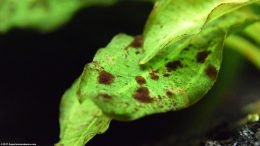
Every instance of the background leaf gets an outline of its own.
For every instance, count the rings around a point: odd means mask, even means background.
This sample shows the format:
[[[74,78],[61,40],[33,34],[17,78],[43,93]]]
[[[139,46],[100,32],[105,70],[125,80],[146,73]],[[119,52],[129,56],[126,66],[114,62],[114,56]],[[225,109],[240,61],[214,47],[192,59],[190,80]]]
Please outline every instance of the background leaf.
[[[226,46],[237,51],[250,61],[257,67],[260,69],[260,40],[258,34],[259,36],[260,30],[260,23],[258,22],[259,23],[255,23],[245,28],[245,30],[241,32],[235,34],[228,37],[225,43]]]
[[[83,8],[98,5],[106,6],[107,5],[111,5],[121,1],[132,1],[130,0],[0,0],[0,33],[6,32],[12,28],[30,28],[37,29],[44,32],[53,30],[57,28],[66,22],[78,11]],[[143,1],[154,1],[152,0],[140,0]]]

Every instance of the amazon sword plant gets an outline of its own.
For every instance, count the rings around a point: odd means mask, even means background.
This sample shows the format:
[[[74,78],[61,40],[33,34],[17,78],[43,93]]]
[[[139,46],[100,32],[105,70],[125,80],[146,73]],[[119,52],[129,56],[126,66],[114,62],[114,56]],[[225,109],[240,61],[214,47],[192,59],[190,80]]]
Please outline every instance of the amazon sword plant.
[[[120,120],[129,121],[138,119],[145,116],[172,111],[180,110],[191,106],[201,99],[211,88],[217,79],[222,60],[222,52],[224,44],[238,51],[260,68],[260,50],[258,46],[249,42],[238,33],[244,33],[254,40],[260,45],[260,22],[260,0],[254,0],[149,0],[154,3],[154,7],[147,21],[142,34],[138,36],[132,36],[122,33],[115,36],[107,46],[98,50],[92,62],[86,65],[82,74],[64,94],[61,101],[60,108],[60,141],[56,146],[83,146],[92,138],[97,134],[105,132],[108,128],[111,120]],[[0,32],[4,32],[13,27],[25,28],[29,27],[38,29],[42,31],[49,31],[54,29],[69,20],[76,11],[91,5],[110,5],[121,0],[111,0],[107,1],[89,0],[78,1],[74,0],[22,0],[16,1],[0,0]],[[15,7],[16,11],[11,13],[11,6]],[[47,18],[49,19],[45,23],[41,23]]]

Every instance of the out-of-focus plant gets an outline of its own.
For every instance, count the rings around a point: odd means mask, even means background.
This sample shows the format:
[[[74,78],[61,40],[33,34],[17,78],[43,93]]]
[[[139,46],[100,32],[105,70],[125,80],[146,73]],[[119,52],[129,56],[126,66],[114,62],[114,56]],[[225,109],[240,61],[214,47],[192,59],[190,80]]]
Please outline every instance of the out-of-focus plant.
[[[73,15],[76,12],[81,8],[96,5],[108,5],[113,4],[117,0],[106,0],[102,1],[94,0],[41,0],[0,0],[0,32],[5,32],[13,27],[22,28],[32,28],[37,29],[43,31],[48,31],[52,30],[56,28],[62,24],[68,21]]]
[[[157,0],[145,26],[143,34],[139,36],[131,36],[124,34],[120,34],[114,37],[108,45],[97,52],[92,62],[86,65],[82,74],[75,82],[70,89],[68,89],[62,97],[60,111],[60,142],[56,145],[75,146],[81,146],[88,142],[96,134],[105,132],[108,127],[111,120],[135,120],[142,117],[153,114],[179,110],[190,106],[202,98],[210,89],[216,81],[222,60],[222,50],[224,44],[238,51],[260,68],[260,49],[259,51],[260,40],[258,36],[260,29],[259,0]],[[83,7],[96,4],[111,4],[116,2],[116,0],[103,1],[91,0],[80,1],[72,0],[22,0],[18,1],[10,0],[0,0],[0,31],[4,32],[8,30],[12,27],[25,27],[36,28],[43,31],[51,30],[65,22],[72,16],[74,12]],[[247,38],[241,35],[242,33],[251,39],[255,40],[256,44],[251,43]]]
[[[99,5],[97,6],[108,6],[113,4],[119,1],[127,1],[125,0],[0,0],[0,33],[6,32],[12,28],[27,28],[36,29],[43,32],[50,31],[54,30],[66,22],[78,11],[83,8]],[[130,1],[154,1],[152,0],[127,0]]]

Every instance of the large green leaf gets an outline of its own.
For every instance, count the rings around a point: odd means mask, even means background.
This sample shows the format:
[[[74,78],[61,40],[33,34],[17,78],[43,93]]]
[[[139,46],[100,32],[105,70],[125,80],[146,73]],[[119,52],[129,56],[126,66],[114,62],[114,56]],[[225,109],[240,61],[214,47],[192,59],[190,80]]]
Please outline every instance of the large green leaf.
[[[99,132],[103,132],[107,129],[110,119],[127,120],[133,120],[151,114],[166,112],[172,110],[177,110],[188,107],[197,101],[208,92],[217,78],[221,63],[222,57],[222,49],[226,36],[233,32],[243,29],[259,20],[259,16],[255,11],[248,7],[243,7],[251,4],[257,1],[243,0],[230,0],[214,1],[198,0],[199,4],[192,0],[185,1],[173,0],[161,0],[156,5],[149,19],[144,32],[144,38],[140,36],[133,37],[128,35],[122,34],[115,36],[111,42],[106,47],[99,50],[96,54],[92,63],[86,65],[83,74],[70,90],[66,92],[63,98],[61,106],[61,140],[59,144],[70,145],[82,145]],[[86,112],[82,116],[82,110]]]
[[[129,36],[123,34],[116,36],[106,48],[99,51],[95,57],[93,62],[86,67],[80,87],[81,101],[85,102],[85,97],[91,97],[94,102],[107,114],[116,119],[123,120],[133,120],[149,114],[164,112],[171,110],[176,110],[187,107],[202,97],[210,88],[216,80],[221,61],[221,56],[224,33],[221,39],[216,39],[213,41],[209,41],[207,46],[195,44],[190,45],[186,50],[181,51],[179,55],[173,57],[169,55],[162,58],[155,64],[151,66],[143,68],[137,64],[141,58],[143,53],[141,48],[133,48],[132,44],[134,44],[136,40]]]
[[[103,114],[101,110],[89,99],[86,99],[83,103],[79,104],[77,92],[79,84],[79,80],[77,80],[70,89],[67,90],[63,96],[61,103],[60,112],[60,142],[55,145],[60,146],[82,146],[86,143],[93,137],[97,134],[98,134],[102,133],[106,131],[109,125],[111,119]]]
[[[107,47],[99,50],[96,55],[92,63],[88,64],[85,69],[80,86],[81,102],[90,97],[102,110],[103,112],[116,119],[123,120],[131,120],[139,118],[146,115],[185,108],[196,102],[211,88],[215,81],[220,67],[223,42],[228,31],[234,30],[239,26],[246,26],[258,20],[258,17],[249,9],[245,8],[235,11],[234,4],[215,5],[211,11],[203,11],[199,5],[197,9],[189,9],[193,3],[191,2],[175,1],[177,6],[178,2],[187,5],[187,10],[176,6],[175,10],[170,7],[165,7],[166,3],[173,5],[172,1],[161,1],[161,4],[156,6],[152,18],[163,17],[160,19],[168,19],[164,15],[172,16],[172,11],[186,14],[201,15],[212,18],[207,21],[199,31],[193,31],[198,34],[188,35],[190,37],[168,37],[163,34],[160,27],[146,26],[150,29],[154,28],[150,38],[161,38],[155,40],[149,47],[142,47],[150,40],[144,39],[144,41],[139,37],[133,37],[121,34],[115,37]],[[149,62],[143,65],[139,65],[139,61],[154,53],[154,51],[159,49],[153,47],[162,42],[167,42],[159,50]],[[178,31],[179,27],[167,27],[168,35],[173,31]],[[184,34],[189,34],[192,29],[188,28],[181,28]],[[234,3],[236,8],[243,6],[250,3]],[[208,5],[209,1],[204,1],[200,5]],[[165,25],[174,22],[164,20]],[[157,23],[148,23],[148,25],[157,25]],[[165,12],[165,14],[160,11],[162,8]],[[149,33],[145,33],[147,39]],[[167,30],[163,30],[166,35]],[[202,23],[197,20],[199,24]]]

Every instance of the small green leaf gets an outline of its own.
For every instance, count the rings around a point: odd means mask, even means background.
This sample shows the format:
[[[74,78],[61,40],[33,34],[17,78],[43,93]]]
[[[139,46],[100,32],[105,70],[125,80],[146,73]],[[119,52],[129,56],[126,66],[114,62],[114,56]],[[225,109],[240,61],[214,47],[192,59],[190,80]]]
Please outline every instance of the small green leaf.
[[[89,99],[84,100],[81,104],[79,103],[78,98],[77,92],[79,84],[79,80],[77,80],[70,89],[67,90],[63,96],[60,107],[60,142],[55,145],[60,146],[82,146],[86,143],[97,134],[98,134],[102,133],[106,131],[109,125],[111,119],[104,115],[100,109]]]

